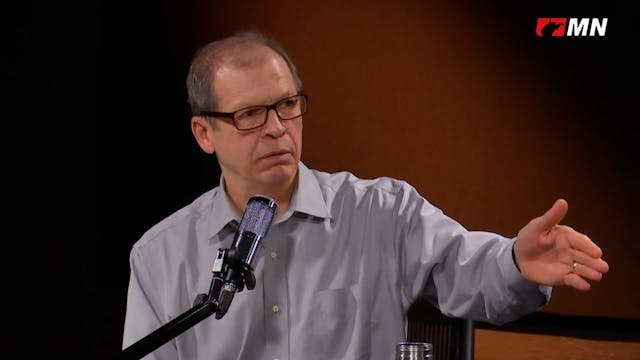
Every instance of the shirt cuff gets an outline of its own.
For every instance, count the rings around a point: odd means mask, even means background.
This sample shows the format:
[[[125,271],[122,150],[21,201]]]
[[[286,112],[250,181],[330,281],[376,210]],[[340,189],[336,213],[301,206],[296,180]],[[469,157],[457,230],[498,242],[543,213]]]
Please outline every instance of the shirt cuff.
[[[524,299],[532,306],[544,306],[549,302],[552,291],[552,287],[535,283],[530,281],[523,277],[517,264],[515,258],[514,247],[516,238],[514,238],[509,251],[512,255],[502,256],[503,265],[501,266],[503,270],[505,278],[507,282],[517,298]]]

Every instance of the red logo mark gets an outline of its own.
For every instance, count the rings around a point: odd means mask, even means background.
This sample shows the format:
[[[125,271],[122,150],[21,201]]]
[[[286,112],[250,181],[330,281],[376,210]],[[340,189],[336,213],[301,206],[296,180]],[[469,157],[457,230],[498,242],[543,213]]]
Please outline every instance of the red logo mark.
[[[537,21],[536,32],[537,36],[541,37],[560,36],[564,36],[567,20],[566,18],[538,18]]]

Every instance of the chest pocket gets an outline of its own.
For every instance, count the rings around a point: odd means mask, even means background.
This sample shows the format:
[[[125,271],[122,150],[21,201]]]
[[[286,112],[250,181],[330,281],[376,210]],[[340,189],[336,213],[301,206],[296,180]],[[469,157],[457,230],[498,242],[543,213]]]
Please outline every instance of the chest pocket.
[[[366,306],[366,302],[358,302],[351,287],[344,288],[325,290],[317,292],[312,305],[312,320],[310,335],[313,339],[311,343],[311,353],[308,359],[330,359],[334,360],[343,358],[356,359],[370,359],[370,326],[369,317],[364,315],[369,312],[361,307]]]

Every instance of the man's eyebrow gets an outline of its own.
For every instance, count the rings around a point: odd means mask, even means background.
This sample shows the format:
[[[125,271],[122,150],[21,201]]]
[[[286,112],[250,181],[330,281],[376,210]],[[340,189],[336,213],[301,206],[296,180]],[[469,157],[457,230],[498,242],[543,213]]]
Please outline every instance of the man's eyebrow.
[[[263,103],[251,102],[242,100],[232,108],[235,109],[228,112],[232,112],[253,107],[264,106],[272,104],[282,100],[283,99],[294,96],[298,94],[298,91],[286,91],[282,93],[281,92],[281,96],[277,97],[275,101],[268,103]]]

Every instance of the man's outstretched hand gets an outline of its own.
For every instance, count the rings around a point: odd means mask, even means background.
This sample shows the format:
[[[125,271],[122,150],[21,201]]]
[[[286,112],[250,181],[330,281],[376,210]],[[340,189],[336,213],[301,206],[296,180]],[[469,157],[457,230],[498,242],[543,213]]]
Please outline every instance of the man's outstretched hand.
[[[545,214],[532,220],[519,231],[514,247],[514,251],[516,262],[523,276],[527,279],[538,284],[554,286],[564,285],[573,287],[579,290],[586,291],[590,289],[590,281],[600,281],[604,274],[608,272],[609,266],[602,258],[602,250],[588,237],[567,226],[559,224],[567,213],[568,205],[565,200],[559,198]]]

